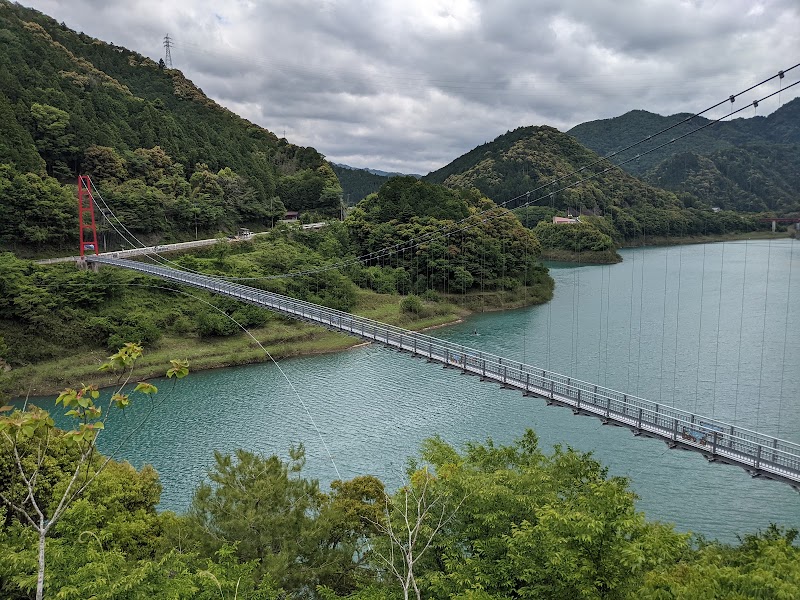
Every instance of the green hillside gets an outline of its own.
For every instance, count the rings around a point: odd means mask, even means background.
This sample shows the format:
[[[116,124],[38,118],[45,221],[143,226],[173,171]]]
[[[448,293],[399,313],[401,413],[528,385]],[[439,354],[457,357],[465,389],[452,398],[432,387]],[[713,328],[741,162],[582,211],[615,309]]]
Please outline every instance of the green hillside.
[[[749,211],[771,210],[781,212],[797,211],[800,207],[799,182],[797,158],[800,147],[800,98],[795,98],[768,116],[758,116],[722,121],[656,151],[626,163],[623,168],[651,183],[672,191],[691,194],[707,205]],[[602,155],[607,155],[682,121],[689,114],[679,114],[666,117],[637,109],[617,118],[586,122],[567,132],[589,148]],[[612,159],[618,164],[709,123],[708,119],[698,117]]]
[[[705,154],[690,152],[675,155],[665,160],[647,174],[645,179],[663,188],[694,195],[701,203],[726,209],[756,212],[765,211],[783,214],[800,212],[800,145],[764,144],[754,144],[737,147],[729,147]]]
[[[341,184],[343,192],[343,199],[345,203],[352,206],[356,204],[370,194],[377,192],[384,183],[388,180],[389,176],[375,174],[365,169],[356,169],[334,164],[332,166]]]
[[[573,138],[549,126],[521,127],[498,137],[494,141],[481,145],[442,168],[427,175],[425,180],[453,187],[475,187],[499,203],[545,185],[597,160],[597,155],[584,147]],[[664,207],[681,205],[673,194],[648,186],[637,179],[619,170],[614,170],[547,198],[546,203],[557,209],[597,208],[604,212],[614,207],[630,207],[642,203]],[[598,164],[577,176],[560,181],[553,186],[539,191],[536,195],[543,197],[553,189],[561,188],[591,173],[598,173],[608,167],[608,164]]]
[[[3,247],[59,247],[76,236],[51,219],[50,212],[71,215],[75,210],[72,190],[59,188],[59,184],[73,185],[77,173],[90,173],[96,185],[127,212],[127,226],[139,232],[158,231],[169,237],[183,237],[197,225],[207,234],[245,224],[267,224],[286,209],[338,213],[341,189],[331,167],[315,149],[296,146],[216,104],[178,70],[169,69],[135,52],[75,32],[36,11],[0,0],[0,166],[0,207],[6,215],[0,237]]]
[[[554,215],[581,215],[586,231],[578,237],[568,228],[543,224],[536,230],[544,249],[560,249],[576,252],[588,251],[602,253],[595,258],[604,262],[609,260],[607,253],[613,246],[647,237],[682,237],[752,230],[758,226],[755,221],[725,211],[714,213],[708,208],[687,208],[684,204],[696,204],[696,197],[679,197],[674,193],[649,185],[620,169],[600,173],[610,165],[606,161],[587,167],[598,160],[598,155],[583,146],[573,137],[550,126],[518,128],[474,149],[441,169],[426,176],[426,180],[455,188],[476,188],[499,204],[517,198],[509,207],[514,208],[529,202],[532,207],[516,209],[526,226],[534,227],[542,221],[550,221]],[[579,183],[593,173],[598,176]],[[574,187],[562,189],[574,182]]]

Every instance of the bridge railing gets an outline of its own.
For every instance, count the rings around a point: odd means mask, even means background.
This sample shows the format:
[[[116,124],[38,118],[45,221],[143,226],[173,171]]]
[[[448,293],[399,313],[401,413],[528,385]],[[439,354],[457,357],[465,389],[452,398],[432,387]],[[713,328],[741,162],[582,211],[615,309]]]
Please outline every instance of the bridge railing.
[[[219,293],[370,340],[388,345],[497,382],[571,407],[576,411],[592,414],[640,432],[653,435],[682,446],[695,448],[711,457],[732,461],[759,471],[773,473],[800,483],[800,445],[711,418],[699,415],[554,372],[455,343],[275,293],[212,277],[145,263],[102,257],[90,257],[92,261],[116,265]]]

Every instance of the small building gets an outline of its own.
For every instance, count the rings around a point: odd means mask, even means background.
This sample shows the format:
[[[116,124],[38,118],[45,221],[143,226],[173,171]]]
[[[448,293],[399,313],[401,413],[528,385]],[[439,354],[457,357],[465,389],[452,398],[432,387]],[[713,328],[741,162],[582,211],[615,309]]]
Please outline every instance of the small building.
[[[283,220],[286,221],[294,221],[298,220],[299,216],[299,212],[297,211],[287,211]]]
[[[580,223],[579,218],[567,217],[563,217],[553,216],[553,224],[571,224]]]

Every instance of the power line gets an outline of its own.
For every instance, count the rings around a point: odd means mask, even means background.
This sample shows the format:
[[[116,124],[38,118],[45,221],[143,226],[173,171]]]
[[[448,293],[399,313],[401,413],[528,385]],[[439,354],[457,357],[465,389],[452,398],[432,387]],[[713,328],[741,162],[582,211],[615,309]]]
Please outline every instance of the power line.
[[[241,281],[268,280],[316,274],[336,269],[341,269],[359,263],[372,262],[402,251],[418,248],[423,244],[454,233],[469,230],[493,219],[502,217],[511,212],[510,205],[514,208],[526,207],[548,198],[553,198],[556,194],[617,169],[626,164],[665,147],[711,126],[748,108],[750,103],[719,118],[712,120],[692,130],[634,156],[605,168],[534,199],[529,201],[531,193],[541,192],[552,185],[581,173],[594,166],[642,144],[655,138],[692,119],[728,102],[734,103],[736,97],[777,77],[783,78],[783,74],[800,66],[798,63],[736,94],[732,94],[726,99],[704,110],[622,149],[599,158],[589,164],[579,168],[536,187],[489,209],[468,216],[453,223],[441,226],[433,231],[420,237],[346,260],[316,268],[270,276],[246,277],[216,276],[220,280]],[[800,80],[780,89],[753,102],[761,102],[794,86],[800,84]],[[144,254],[157,256],[162,260],[175,264],[155,252]],[[527,199],[523,203],[513,206],[517,202],[523,198]],[[181,266],[182,271],[197,272]],[[471,223],[474,218],[485,217]]]

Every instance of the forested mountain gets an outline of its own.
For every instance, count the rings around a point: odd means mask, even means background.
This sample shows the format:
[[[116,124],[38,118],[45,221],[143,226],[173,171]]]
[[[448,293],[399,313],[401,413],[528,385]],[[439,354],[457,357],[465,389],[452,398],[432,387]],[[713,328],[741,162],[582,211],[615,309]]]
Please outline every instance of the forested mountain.
[[[57,246],[76,236],[50,215],[75,213],[73,192],[57,184],[72,183],[79,172],[92,174],[95,184],[121,207],[129,227],[138,232],[158,231],[175,237],[198,226],[207,233],[270,220],[287,209],[338,213],[341,189],[329,164],[315,149],[298,147],[219,106],[176,69],[169,69],[135,52],[75,32],[36,11],[0,0],[0,166],[0,207],[6,216],[0,236],[0,245]]]
[[[651,183],[673,191],[691,194],[704,204],[739,210],[790,212],[800,210],[800,170],[796,167],[800,148],[800,98],[795,98],[768,116],[758,116],[722,121],[658,150],[625,164],[623,168]],[[599,154],[605,155],[625,147],[686,119],[689,114],[678,114],[666,117],[636,109],[617,118],[587,122],[573,128],[568,133]],[[618,163],[642,154],[648,150],[710,123],[706,118],[696,117],[664,134],[613,158]]]
[[[378,191],[383,184],[388,180],[389,176],[376,174],[366,169],[355,169],[347,166],[332,164],[332,167],[338,178],[343,190],[343,199],[347,205],[354,205],[370,194]]]
[[[646,180],[663,188],[693,195],[702,203],[727,209],[756,212],[765,211],[783,214],[800,213],[800,145],[768,144],[750,144],[725,148],[706,154],[691,152],[677,154],[663,161],[644,176]]]
[[[599,156],[583,146],[573,137],[550,127],[542,126],[518,128],[474,149],[443,168],[426,175],[425,180],[456,188],[476,188],[496,202],[501,203],[517,198],[508,207],[513,208],[525,203],[533,205],[528,209],[519,209],[518,213],[525,224],[532,227],[556,214],[584,215],[585,222],[594,224],[595,232],[609,237],[581,235],[581,243],[591,239],[591,249],[607,250],[612,239],[618,243],[644,236],[680,236],[748,230],[755,226],[754,222],[726,212],[715,213],[701,208],[686,208],[685,204],[696,203],[695,197],[678,197],[674,193],[649,185],[620,169],[615,169],[602,173],[610,165],[606,161],[598,162]],[[555,239],[549,232],[538,232],[550,239]],[[580,183],[593,173],[597,176]],[[578,184],[563,190],[570,183]]]

